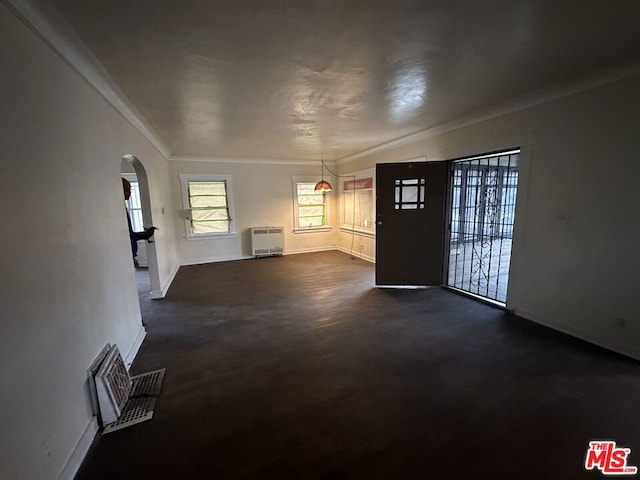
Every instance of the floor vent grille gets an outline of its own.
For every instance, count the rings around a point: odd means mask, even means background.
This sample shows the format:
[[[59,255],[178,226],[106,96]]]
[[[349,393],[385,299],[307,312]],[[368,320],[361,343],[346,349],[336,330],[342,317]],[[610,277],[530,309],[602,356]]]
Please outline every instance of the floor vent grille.
[[[100,424],[104,425],[103,433],[109,433],[153,418],[156,401],[160,393],[166,369],[162,369],[131,377],[115,344],[108,351],[96,373],[94,382],[101,420]],[[91,369],[95,370],[97,366],[93,365]]]
[[[118,420],[106,426],[103,432],[105,434],[115,431],[149,420],[153,417],[155,405],[160,392],[165,373],[165,369],[159,370],[132,377],[132,385],[128,399]]]

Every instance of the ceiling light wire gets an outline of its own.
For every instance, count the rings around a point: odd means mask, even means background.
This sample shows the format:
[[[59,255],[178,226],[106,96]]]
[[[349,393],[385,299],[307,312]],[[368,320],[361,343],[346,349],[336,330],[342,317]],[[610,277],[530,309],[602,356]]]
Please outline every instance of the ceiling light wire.
[[[352,211],[351,236],[350,255],[352,260],[356,258],[353,253],[354,242],[355,238],[355,224],[356,202],[356,196],[355,192],[356,188],[356,175],[340,175],[330,169],[326,164],[322,158],[321,159],[322,173],[325,167],[329,172],[331,174],[337,178],[348,178],[352,179],[352,189],[353,197],[352,202],[353,206]],[[326,183],[330,186],[328,182],[324,182],[324,178],[322,176],[322,183]],[[323,193],[326,191],[332,191],[331,190],[324,190]]]

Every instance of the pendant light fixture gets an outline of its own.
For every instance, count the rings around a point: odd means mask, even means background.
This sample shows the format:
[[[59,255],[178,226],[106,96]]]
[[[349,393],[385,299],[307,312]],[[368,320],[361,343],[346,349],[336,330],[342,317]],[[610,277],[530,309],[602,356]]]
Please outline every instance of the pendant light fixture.
[[[332,187],[330,183],[324,180],[324,162],[321,158],[321,173],[322,179],[315,186],[314,191],[323,193],[332,191]]]

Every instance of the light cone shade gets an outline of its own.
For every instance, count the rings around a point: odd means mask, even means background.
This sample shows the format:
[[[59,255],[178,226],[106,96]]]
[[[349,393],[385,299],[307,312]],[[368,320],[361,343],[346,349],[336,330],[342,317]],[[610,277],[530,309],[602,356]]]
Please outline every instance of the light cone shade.
[[[322,180],[315,185],[314,191],[319,192],[328,192],[332,191],[332,188],[329,182]]]

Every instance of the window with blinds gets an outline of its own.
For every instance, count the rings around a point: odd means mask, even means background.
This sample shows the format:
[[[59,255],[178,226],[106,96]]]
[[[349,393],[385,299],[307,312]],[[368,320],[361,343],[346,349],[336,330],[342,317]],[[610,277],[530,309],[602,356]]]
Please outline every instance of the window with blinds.
[[[324,194],[314,191],[316,182],[296,182],[296,189],[297,217],[297,223],[296,228],[308,228],[321,227],[326,224],[326,211]]]
[[[231,186],[231,176],[214,176],[204,175],[192,176],[182,175],[183,197],[188,214],[186,219],[188,237],[198,237],[222,235],[227,235],[235,233],[234,228],[230,190]]]
[[[328,198],[324,193],[315,191],[315,186],[319,179],[314,176],[304,176],[294,175],[292,178],[292,187],[294,226],[294,232],[298,233],[323,231],[330,230]]]
[[[188,181],[189,200],[191,209],[191,220],[192,232],[195,234],[229,233],[230,221],[231,220],[227,198],[227,190],[225,181],[208,182],[198,181]]]

